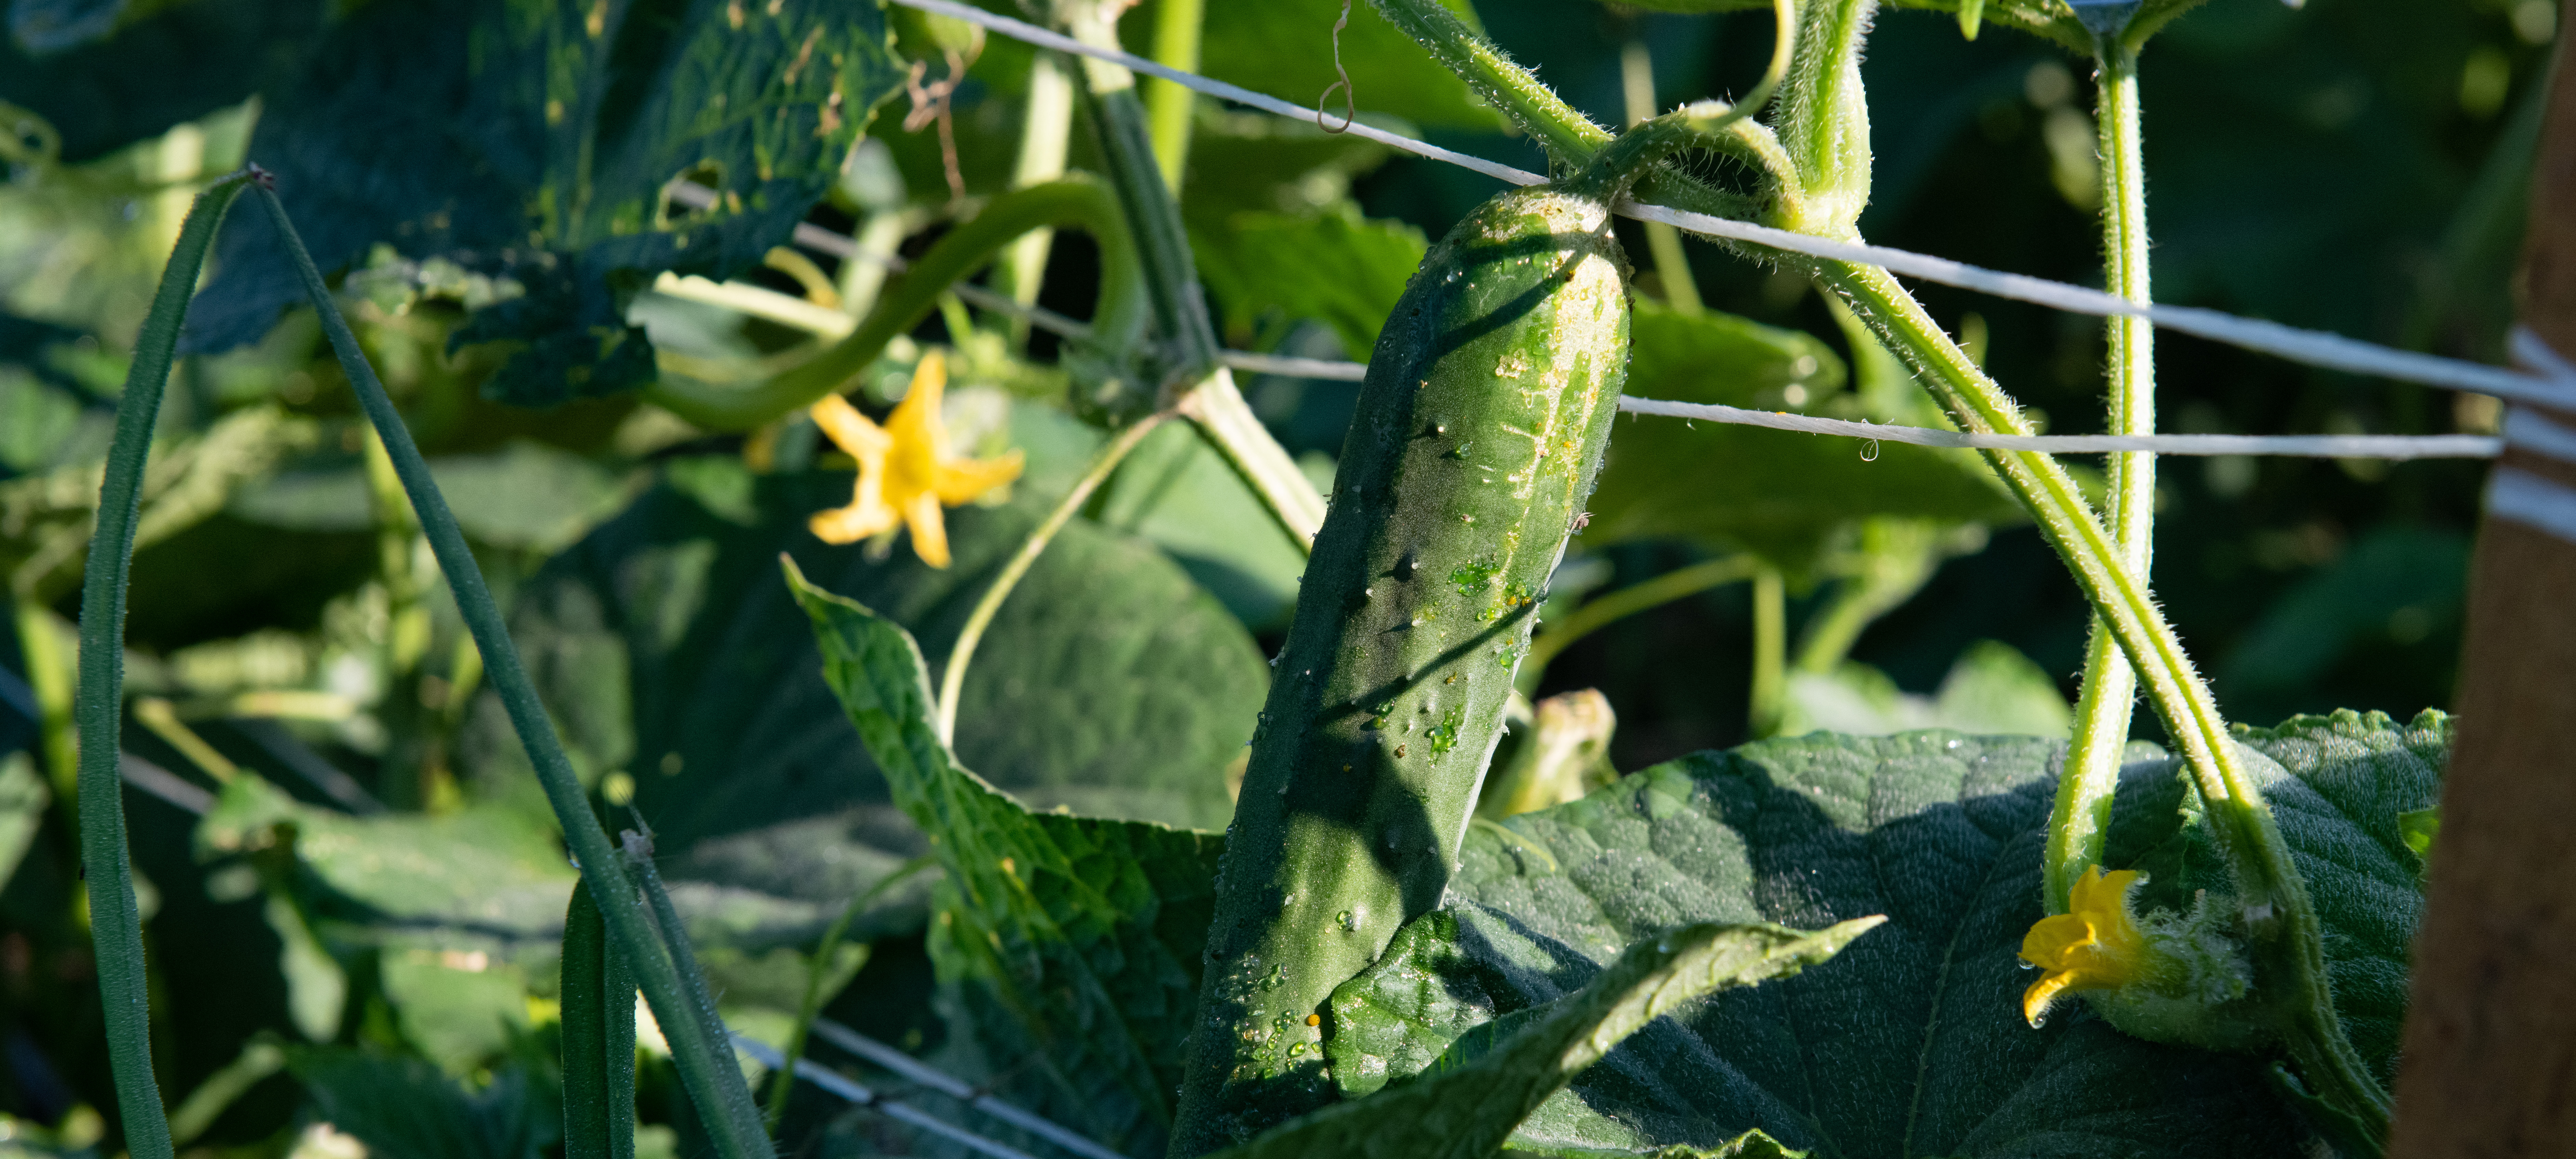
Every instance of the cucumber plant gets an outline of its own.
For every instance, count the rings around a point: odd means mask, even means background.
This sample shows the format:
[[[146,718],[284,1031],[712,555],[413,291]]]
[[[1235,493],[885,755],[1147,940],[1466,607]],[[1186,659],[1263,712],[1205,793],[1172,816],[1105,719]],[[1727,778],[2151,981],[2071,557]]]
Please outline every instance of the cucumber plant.
[[[2026,432],[2021,406],[1884,271],[1735,245],[1733,253],[1844,301],[1862,397],[1814,338],[1703,313],[1672,235],[1640,279],[1615,240],[1614,205],[1637,199],[1853,240],[1872,191],[1865,0],[1773,0],[1771,67],[1741,100],[1653,113],[1651,76],[1625,133],[1597,126],[1500,50],[1457,0],[1376,0],[1349,25],[1347,74],[1430,127],[1515,126],[1550,154],[1555,180],[1492,197],[1436,243],[1361,219],[1344,194],[1364,146],[1136,85],[1117,61],[1122,4],[1060,0],[1030,13],[1094,57],[1035,57],[986,12],[942,8],[930,60],[908,64],[873,6],[848,22],[801,2],[528,16],[490,0],[336,16],[317,71],[281,91],[252,145],[288,161],[260,216],[214,228],[253,170],[219,182],[182,229],[121,398],[83,609],[79,713],[62,674],[35,673],[48,766],[77,759],[84,885],[126,1150],[163,1157],[191,1145],[278,1052],[246,1053],[165,1121],[151,1053],[165,999],[141,936],[166,873],[124,829],[122,614],[135,544],[215,509],[273,513],[326,468],[331,427],[280,423],[270,455],[304,465],[223,467],[215,432],[154,445],[225,387],[158,414],[200,261],[219,255],[199,334],[255,336],[288,297],[309,300],[372,428],[366,510],[402,694],[441,706],[361,709],[402,732],[384,763],[455,751],[466,775],[404,796],[446,816],[368,815],[365,791],[317,780],[346,813],[267,786],[330,762],[239,763],[189,729],[227,734],[191,662],[141,677],[149,750],[203,775],[200,855],[254,874],[297,972],[295,1073],[337,1125],[390,1152],[408,1141],[366,1106],[409,1105],[512,1159],[535,1146],[510,1092],[561,1081],[566,1154],[637,1155],[642,1131],[722,1154],[948,1143],[1147,1154],[2247,1155],[2377,1151],[2446,720],[2349,714],[2232,730],[2147,591],[2153,469],[2118,459],[2101,513],[2055,461],[2013,451],[1883,462],[1862,545],[1904,568],[1831,562],[1841,530],[1806,530],[1594,600],[1569,630],[1753,576],[1759,672],[1780,676],[1786,593],[1819,574],[1848,579],[1799,663],[1822,669],[1999,504],[2039,525],[2098,617],[2070,742],[1951,733],[1783,738],[1662,763],[1611,783],[1563,770],[1527,814],[1479,798],[1507,729],[1555,727],[1514,699],[1539,621],[1580,600],[1565,563],[1634,374],[1759,379],[1719,401]],[[451,336],[505,399],[574,402],[535,425],[560,442],[607,414],[631,473],[561,541],[513,564],[502,514],[552,483],[482,484],[436,446],[479,451],[489,412],[404,385]],[[1024,446],[1024,492],[956,510],[954,559],[815,543],[805,516],[852,493],[817,455],[804,407],[838,391],[837,437],[898,440],[921,462]],[[2138,54],[2190,1],[1918,0],[1980,28],[2028,31],[2099,64],[2107,277],[2123,296],[2147,297]],[[1328,503],[1223,369],[1227,342],[1312,354],[1316,318],[1374,349],[1333,463]],[[879,1092],[845,1113],[796,1083],[810,1043],[852,1041],[821,1018],[874,1002],[982,1108],[1015,1101],[995,1143]],[[1330,26],[1306,6],[1165,4],[1150,11],[1160,63],[1293,89],[1332,71],[1279,45]],[[18,549],[24,489],[0,491],[22,655],[44,667],[67,539]],[[381,151],[332,112],[348,102],[460,124],[466,165],[435,149],[364,173],[331,166]],[[536,1030],[474,1054],[418,974],[471,960],[508,1000],[451,1019]],[[2153,429],[2150,335],[2133,319],[2111,327],[2111,429]],[[5,105],[0,152],[41,174],[92,128]],[[929,356],[959,369],[951,407],[881,430],[868,421]],[[839,272],[776,245],[825,197],[853,220]],[[444,87],[397,100],[353,84],[410,41]],[[1319,239],[1357,239],[1411,278],[1376,298]],[[1098,278],[1048,276],[1032,236],[1088,234]],[[729,1033],[776,1047],[765,1116],[735,1067]],[[2178,756],[2127,742],[2132,681],[2146,686]],[[1294,613],[1263,625],[1230,585],[1257,571]],[[906,138],[870,117],[899,91],[941,132]],[[671,1063],[629,1066],[640,989]],[[444,569],[462,617],[422,613],[426,555]],[[447,1077],[348,1058],[387,1047],[436,1056]],[[920,257],[890,282],[857,264],[911,239]],[[1089,322],[1031,311],[1080,283]],[[23,768],[0,756],[0,812],[25,799]],[[1067,339],[1052,363],[1022,344],[1032,319]],[[375,219],[329,193],[399,189]],[[1007,255],[1010,298],[967,284]],[[1904,479],[1975,499],[1889,500]],[[1742,0],[1656,0],[1651,8],[1748,9]],[[1266,677],[1253,629],[1285,632]],[[1691,503],[1646,484],[1620,503]],[[1763,474],[1755,454],[1699,470]]]

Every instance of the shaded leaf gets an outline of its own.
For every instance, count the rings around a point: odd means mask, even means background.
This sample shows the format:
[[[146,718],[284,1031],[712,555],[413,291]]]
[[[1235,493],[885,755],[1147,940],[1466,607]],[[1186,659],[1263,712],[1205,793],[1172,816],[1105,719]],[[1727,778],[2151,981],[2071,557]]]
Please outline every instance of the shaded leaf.
[[[84,162],[244,100],[262,88],[291,78],[324,30],[328,0],[192,0],[144,5],[145,15],[104,29],[81,17],[81,9],[118,17],[125,4],[88,0],[20,1],[10,11],[12,35],[0,35],[0,100],[42,116],[60,136],[61,161]],[[29,39],[20,27],[31,16],[40,17],[60,37]]]
[[[1883,918],[1850,921],[1810,934],[1774,926],[1699,924],[1665,932],[1632,945],[1580,990],[1559,1000],[1469,1030],[1415,1079],[1373,1096],[1328,1107],[1219,1154],[1226,1159],[1299,1156],[1404,1157],[1480,1159],[1499,1148],[1521,1120],[1609,1050],[1647,1024],[1708,994],[1790,976],[1828,959]],[[1346,1007],[1336,994],[1335,1021],[1379,1022],[1372,1012]],[[1412,948],[1400,940],[1387,954],[1391,960]],[[1372,995],[1364,984],[1352,996],[1364,1004]]]
[[[429,461],[433,476],[467,535],[484,544],[552,553],[567,547],[626,504],[632,488],[608,467],[558,448],[523,440],[490,454],[449,456]],[[371,531],[377,526],[363,466],[352,461],[335,465],[290,470],[255,481],[233,497],[226,510],[245,521],[300,531]]]
[[[899,542],[892,557],[873,562],[865,546],[824,546],[805,527],[812,511],[848,501],[851,475],[751,476],[732,460],[686,460],[626,511],[553,562],[519,594],[513,631],[577,768],[587,781],[626,771],[634,783],[633,807],[655,828],[666,882],[697,937],[753,950],[810,943],[853,897],[928,848],[822,679],[807,619],[776,577],[779,553],[789,552],[817,583],[868,602],[945,652],[976,600],[1037,520],[1031,503],[949,513],[952,568],[931,570]],[[1031,806],[1197,826],[1220,826],[1231,811],[1224,770],[1243,750],[1268,679],[1260,652],[1236,621],[1155,550],[1076,519],[1049,547],[991,624],[967,679],[957,741],[962,756]],[[546,815],[497,703],[478,706],[464,752],[475,795]],[[920,920],[923,891],[910,885],[876,902],[851,935],[870,939]]]
[[[2302,699],[2331,704],[2329,677],[2357,654],[2377,659],[2388,651],[2432,640],[2440,650],[2421,659],[2447,667],[2456,663],[2453,640],[2463,610],[2470,551],[2469,537],[2459,532],[2388,526],[2364,535],[2339,557],[2276,597],[2218,666],[2218,686],[2231,709],[2239,713],[2312,707]]]
[[[1544,1105],[1513,1137],[1515,1149],[1643,1152],[1673,1144],[1715,1147],[1753,1127],[1818,1156],[2271,1156],[2295,1152],[2303,1129],[2265,1090],[2258,1060],[2142,1043],[2082,1011],[2032,1031],[2019,1018],[2019,939],[2039,916],[2039,856],[2060,744],[1927,731],[1882,739],[1814,735],[1670,761],[1568,805],[1469,830],[1449,909],[1398,938],[1403,947],[1346,988],[1355,1018],[1330,1041],[1336,1080],[1352,1094],[1422,1070],[1471,1027],[1554,1001],[1586,984],[1635,937],[1680,923],[1770,921],[1809,926],[1884,912],[1890,925],[1824,966],[1776,986],[1725,994],[1644,1030]],[[2288,770],[2264,786],[2324,916],[2339,1005],[2365,1054],[2384,1061],[2403,997],[2403,941],[2420,901],[2395,814],[2430,801],[2447,723],[2435,713],[2402,727],[2384,717],[2343,714],[2242,735]],[[2184,891],[2219,865],[2181,826],[2178,761],[2134,761],[2124,773],[2108,862],[2151,869],[2158,887]]]
[[[1285,630],[1307,556],[1234,470],[1194,427],[1169,423],[1140,442],[1092,503],[1100,524],[1153,542],[1248,626],[1256,630]]]
[[[1193,231],[1192,243],[1205,282],[1224,307],[1228,328],[1249,328],[1262,313],[1275,309],[1291,319],[1314,319],[1330,324],[1352,358],[1365,358],[1374,349],[1380,329],[1428,250],[1421,230],[1400,222],[1366,219],[1348,210],[1304,217],[1246,211]]]
[[[2452,718],[2431,709],[2402,724],[2383,714],[2347,712],[2294,717],[2270,729],[2236,728],[2238,741],[2268,759],[2249,761],[2304,878],[2326,934],[2329,978],[2343,1029],[2383,1084],[2392,1083],[2405,1009],[2411,944],[2424,907],[2420,859],[2409,843],[2402,816],[2436,806],[2453,731]],[[2224,869],[2197,824],[2139,861],[2162,877],[2141,891],[2141,898],[2181,910],[2195,889],[2226,890]],[[2167,800],[2181,803],[2179,785],[2159,786]]]
[[[287,1067],[310,1091],[324,1120],[368,1146],[368,1154],[389,1159],[530,1159],[561,1134],[523,1071],[513,1069],[502,1072],[481,1092],[468,1092],[425,1061],[334,1049],[291,1051]]]
[[[652,378],[651,343],[623,315],[630,300],[663,269],[721,279],[756,265],[830,186],[848,149],[901,78],[877,7],[794,0],[756,5],[705,0],[621,0],[588,6],[512,0],[444,0],[360,8],[335,28],[300,79],[270,96],[249,152],[273,170],[315,260],[327,270],[354,262],[380,241],[415,259],[444,257],[471,271],[512,281],[523,293],[477,311],[453,342],[511,342],[516,352],[485,390],[508,401],[537,406],[628,389]],[[189,348],[217,351],[258,338],[300,292],[269,222],[252,214],[231,224],[218,248],[218,273],[189,317]],[[719,204],[703,213],[667,209],[663,188],[682,175],[718,190]]]
[[[215,806],[199,823],[195,839],[200,858],[291,853],[287,881],[307,912],[330,934],[360,940],[426,946],[433,949],[488,947],[502,951],[543,951],[556,939],[574,871],[550,828],[537,820],[486,805],[445,816],[395,813],[360,819],[300,804],[256,777],[243,776],[224,786]]]
[[[1223,111],[1201,101],[1192,136],[1180,206],[1187,222],[1203,230],[1243,211],[1309,216],[1342,203],[1349,195],[1353,179],[1372,170],[1395,154],[1391,147],[1351,133],[1331,133],[1309,121],[1293,121],[1263,113]]]
[[[956,763],[932,727],[929,674],[909,633],[859,604],[809,585],[791,567],[790,579],[820,642],[824,674],[907,814],[933,837],[945,876],[931,945],[941,980],[972,1021],[976,1043],[1011,1080],[1005,1086],[1049,1116],[1132,1154],[1158,1149],[1164,1143],[1198,984],[1200,950],[1213,910],[1212,882],[1220,837],[1144,823],[1034,813]]]

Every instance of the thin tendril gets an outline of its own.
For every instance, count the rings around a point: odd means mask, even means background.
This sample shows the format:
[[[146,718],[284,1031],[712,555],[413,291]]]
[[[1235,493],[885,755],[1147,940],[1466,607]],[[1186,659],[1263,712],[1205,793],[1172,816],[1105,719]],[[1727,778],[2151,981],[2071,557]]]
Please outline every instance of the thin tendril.
[[[1346,133],[1355,121],[1355,89],[1342,63],[1339,47],[1339,36],[1348,25],[1350,14],[1350,0],[1343,0],[1339,16],[1333,26],[1331,34],[1331,44],[1335,70],[1339,79],[1320,93],[1316,108],[1316,122],[1323,131],[1334,134]],[[1334,128],[1327,123],[1324,111],[1324,105],[1336,88],[1342,90],[1345,100],[1345,122],[1340,128]]]

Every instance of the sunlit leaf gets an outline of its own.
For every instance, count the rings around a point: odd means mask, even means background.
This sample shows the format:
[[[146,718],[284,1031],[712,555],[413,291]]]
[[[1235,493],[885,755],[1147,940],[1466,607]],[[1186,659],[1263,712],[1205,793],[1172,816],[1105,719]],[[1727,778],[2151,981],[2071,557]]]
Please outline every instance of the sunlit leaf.
[[[2143,1043],[2078,1010],[2034,1031],[2022,1023],[2017,998],[2032,976],[2015,966],[2021,936],[2039,916],[2039,853],[2059,745],[2046,741],[1925,732],[1873,739],[1818,734],[1670,761],[1568,805],[1469,830],[1450,908],[1407,929],[1394,952],[1336,996],[1340,1024],[1327,1044],[1337,1082],[1355,1095],[1424,1069],[1469,1028],[1559,999],[1585,983],[1639,936],[1680,923],[1770,921],[1810,927],[1879,912],[1891,922],[1829,963],[1779,985],[1725,994],[1642,1031],[1523,1123],[1512,1145],[1545,1152],[1649,1152],[1670,1144],[1718,1147],[1753,1127],[1818,1156],[2270,1156],[2297,1152],[2304,1129],[2266,1093],[2257,1060]],[[2294,775],[2272,775],[2265,788],[2326,921],[2337,1002],[2364,1053],[2385,1068],[2402,1008],[2405,942],[2421,900],[2396,817],[2431,800],[2449,725],[2436,713],[2409,724],[2345,713],[2242,736]],[[2174,905],[2219,867],[2194,833],[2177,833],[2178,763],[2168,758],[2133,762],[2125,772],[2108,860],[2149,869]]]
[[[1149,1154],[1164,1144],[1197,990],[1200,949],[1214,907],[1212,882],[1220,837],[1152,824],[1034,813],[956,763],[931,724],[929,674],[909,633],[857,603],[812,586],[789,573],[821,647],[823,673],[893,790],[896,803],[931,836],[945,870],[931,946],[942,980],[972,1021],[977,1044],[1001,1069],[1010,1089],[1052,1116],[1124,1151]]]

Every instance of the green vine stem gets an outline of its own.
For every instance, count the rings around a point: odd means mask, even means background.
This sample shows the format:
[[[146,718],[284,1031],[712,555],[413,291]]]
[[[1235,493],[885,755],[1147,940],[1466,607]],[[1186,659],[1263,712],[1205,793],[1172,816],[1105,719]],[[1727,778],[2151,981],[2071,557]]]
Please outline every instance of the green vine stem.
[[[1140,257],[1146,288],[1171,361],[1163,382],[1195,384],[1217,365],[1219,346],[1197,279],[1188,239],[1172,194],[1158,165],[1143,106],[1137,98],[1133,74],[1123,67],[1087,58],[1083,93],[1094,138]],[[1108,5],[1079,7],[1064,31],[1086,45],[1120,50]]]
[[[250,167],[218,180],[194,199],[137,340],[108,453],[81,600],[78,690],[73,707],[78,737],[78,811],[82,868],[112,1073],[127,1150],[132,1159],[171,1159],[175,1145],[152,1067],[148,975],[128,850],[120,764],[123,711],[123,642],[132,556],[140,512],[143,478],[181,327],[212,239],[232,202],[264,173]]]
[[[2343,1032],[2331,1002],[2320,922],[2304,883],[2204,681],[2139,579],[2120,563],[2118,546],[2093,516],[2072,476],[2052,458],[2036,452],[1983,451],[1984,456],[2038,524],[2146,684],[2152,702],[2191,772],[2217,845],[2233,880],[2260,978],[2273,988],[2284,1043],[2325,1099],[2384,1131],[2390,1103]],[[1829,261],[1813,264],[1818,279],[1839,294],[1909,363],[1964,430],[2008,434],[2032,433],[2016,407],[1884,268]]]
[[[1785,580],[1779,569],[1765,565],[1754,570],[1751,593],[1752,647],[1750,690],[1748,696],[1748,733],[1756,739],[1777,736],[1787,716]]]
[[[585,883],[576,882],[567,909],[560,964],[560,1019],[565,1159],[634,1159],[635,1063],[634,981],[622,958],[610,948],[601,914]]]
[[[2212,836],[2236,884],[2244,927],[2285,1046],[2326,1101],[2384,1132],[2390,1104],[2345,1035],[2331,1003],[2320,923],[2308,892],[2211,696],[2173,632],[2064,467],[2042,453],[1982,451],[2064,562],[2142,679],[2203,800]],[[1776,120],[1783,165],[1765,156],[1764,167],[1775,179],[1771,222],[1832,236],[1857,236],[1851,225],[1868,192],[1864,175],[1856,192],[1848,183],[1868,167],[1849,154],[1868,150],[1867,118],[1856,68],[1864,3],[1844,0],[1808,7],[1800,35],[1805,45]],[[1981,433],[2030,434],[2017,406],[1884,268],[1745,248],[1749,255],[1807,272],[1840,296],[1903,358],[1962,429]],[[1432,0],[1375,0],[1392,19],[1479,90],[1519,94],[1511,102],[1488,97],[1538,139],[1582,157],[1601,133],[1529,76],[1455,20],[1418,11],[1439,8]],[[2128,47],[2195,0],[2161,0],[2140,13],[2122,37]],[[1814,159],[1826,168],[1810,172],[1803,158],[1819,148],[1842,151]],[[2016,5],[1990,2],[1987,17],[2005,14]],[[1811,36],[1845,36],[1839,44],[1814,45]],[[1641,185],[1640,197],[1656,201],[1657,187]]]
[[[2137,689],[2136,673],[2098,615],[2089,639],[2075,721],[2051,817],[2043,869],[2047,903],[2052,913],[2067,912],[2073,882],[2101,860]],[[2097,118],[2105,193],[2102,215],[2107,289],[2132,301],[2151,302],[2136,50],[2107,43],[2097,61]],[[2152,434],[2155,428],[2153,329],[2142,317],[2114,317],[2107,322],[2109,354],[2107,431],[2114,434]],[[2152,452],[2107,455],[2108,492],[2105,512],[2121,565],[2143,583],[2150,572],[2156,466]]]
[[[1146,107],[1153,151],[1167,187],[1177,196],[1184,180],[1195,103],[1193,91],[1176,83],[1157,79],[1147,92]],[[1199,70],[1204,0],[1159,0],[1150,55],[1154,61],[1183,72],[1195,73]]]
[[[1168,410],[1151,414],[1127,426],[1098,453],[1091,465],[1007,563],[976,603],[950,652],[942,678],[935,716],[936,733],[943,744],[952,744],[965,673],[982,636],[1009,594],[1060,530],[1142,439],[1174,415]]]
[[[1033,55],[1027,82],[1021,143],[1014,167],[1013,188],[1024,188],[1055,180],[1065,174],[1074,99],[1071,81],[1065,63],[1054,53],[1039,51]],[[1053,229],[1042,228],[1031,231],[1011,244],[998,275],[1006,284],[1000,287],[1022,306],[1036,303],[1052,245]],[[1026,319],[1013,319],[1011,324],[1015,344],[1025,343],[1028,327]]]
[[[1687,566],[1590,600],[1535,635],[1515,683],[1525,695],[1536,690],[1548,665],[1565,649],[1591,633],[1621,619],[1703,591],[1752,578],[1759,566],[1751,556],[1737,555]]]
[[[1117,199],[1099,181],[1076,175],[1000,195],[948,233],[881,297],[852,333],[813,357],[753,388],[737,389],[664,378],[647,389],[645,398],[708,430],[752,430],[831,394],[878,357],[893,338],[908,331],[935,310],[939,296],[1030,230],[1048,226],[1077,226],[1093,234],[1102,256],[1100,305],[1093,322],[1093,343],[1114,355],[1122,355],[1134,344],[1143,320],[1142,280]]]
[[[671,1047],[674,1062],[718,1153],[726,1159],[769,1159],[772,1148],[728,1045],[709,1040],[671,953],[658,940],[635,883],[626,878],[510,637],[500,609],[411,435],[365,357],[275,193],[262,188],[260,198],[275,224],[362,408],[382,440],[484,663],[485,671],[528,755],[547,800],[562,825],[568,849],[599,906],[614,946],[634,975]],[[113,778],[113,732],[109,733],[107,776]],[[135,1159],[168,1159],[166,1150],[154,1157],[137,1150]]]

